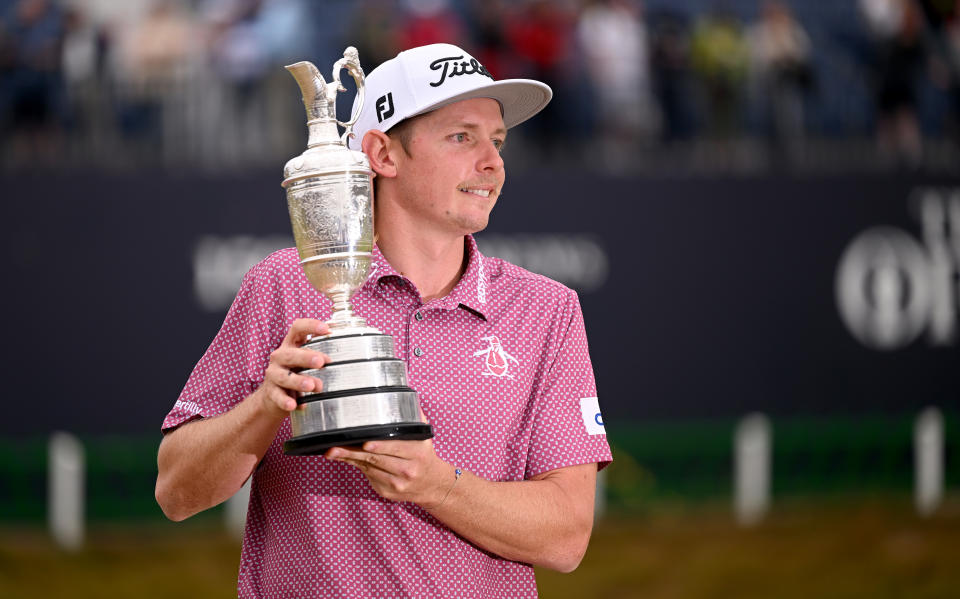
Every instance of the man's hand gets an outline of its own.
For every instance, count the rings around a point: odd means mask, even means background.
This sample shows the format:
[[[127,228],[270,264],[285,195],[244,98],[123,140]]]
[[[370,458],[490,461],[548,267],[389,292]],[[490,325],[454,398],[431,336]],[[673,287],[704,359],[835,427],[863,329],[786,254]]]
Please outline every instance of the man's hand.
[[[565,467],[542,473],[523,481],[492,482],[464,470],[458,482],[454,466],[436,457],[432,441],[378,441],[366,442],[362,447],[334,447],[323,454],[329,459],[351,464],[361,470],[377,493],[388,500],[414,502],[431,513],[433,517],[480,548],[510,560],[533,564],[564,572],[575,569],[585,553],[592,529],[595,485],[597,466],[593,463]]]
[[[428,510],[438,506],[455,480],[454,467],[440,459],[435,453],[432,439],[421,441],[378,440],[365,442],[361,448],[349,447],[334,447],[324,454],[326,458],[350,464],[361,470],[377,493],[386,499],[413,502]]]
[[[297,408],[296,396],[297,392],[319,392],[322,388],[322,381],[316,378],[295,373],[295,369],[321,368],[331,360],[323,353],[299,347],[312,336],[329,334],[329,329],[326,323],[313,319],[297,319],[291,326],[280,346],[271,353],[263,383],[256,392],[260,399],[262,407],[273,413],[279,410],[286,414]]]
[[[168,517],[178,521],[218,504],[233,495],[251,474],[275,439],[278,427],[297,406],[296,393],[319,391],[323,385],[319,379],[297,374],[292,370],[302,368],[321,368],[330,361],[325,354],[299,347],[312,335],[323,335],[329,332],[327,325],[319,320],[301,319],[294,322],[281,344],[271,355],[263,382],[257,390],[232,409],[220,416],[194,420],[165,435],[158,453],[158,476],[155,494],[159,504]]]

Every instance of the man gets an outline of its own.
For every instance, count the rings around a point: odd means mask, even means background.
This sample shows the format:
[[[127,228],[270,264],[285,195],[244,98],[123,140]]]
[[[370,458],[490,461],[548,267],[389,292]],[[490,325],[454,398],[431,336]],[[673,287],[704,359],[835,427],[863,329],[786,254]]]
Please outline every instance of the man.
[[[580,563],[591,533],[596,472],[612,458],[603,431],[577,295],[559,284],[478,252],[471,234],[484,228],[505,180],[501,151],[509,127],[533,115],[549,101],[551,91],[538,81],[518,80],[495,82],[480,64],[456,46],[437,44],[403,52],[367,76],[367,102],[357,124],[357,139],[377,176],[375,215],[378,238],[371,275],[353,299],[357,312],[394,339],[436,438],[425,441],[379,441],[328,450],[324,456],[294,457],[283,455],[281,445],[291,434],[288,418],[298,391],[319,391],[320,381],[294,373],[296,369],[323,367],[327,357],[299,347],[309,335],[326,335],[331,303],[309,286],[292,248],[273,254],[249,271],[221,330],[197,366],[165,423],[158,459],[157,499],[167,516],[178,521],[230,498],[252,474],[251,497],[239,576],[241,597],[512,597],[537,596],[532,564],[569,572]]]

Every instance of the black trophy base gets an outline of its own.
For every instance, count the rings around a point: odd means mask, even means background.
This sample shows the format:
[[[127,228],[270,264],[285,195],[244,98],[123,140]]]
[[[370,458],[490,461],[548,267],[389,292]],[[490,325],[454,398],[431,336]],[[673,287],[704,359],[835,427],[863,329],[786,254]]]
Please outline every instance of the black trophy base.
[[[400,423],[396,424],[375,425],[347,428],[324,432],[303,435],[290,439],[284,443],[283,450],[286,455],[318,455],[335,446],[353,446],[360,445],[367,441],[378,440],[424,440],[434,437],[431,425],[422,423]]]

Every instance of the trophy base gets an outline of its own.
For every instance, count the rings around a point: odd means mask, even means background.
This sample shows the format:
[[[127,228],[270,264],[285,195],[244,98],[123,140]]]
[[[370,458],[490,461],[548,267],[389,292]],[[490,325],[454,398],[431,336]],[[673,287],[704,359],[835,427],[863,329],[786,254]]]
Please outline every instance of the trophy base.
[[[334,446],[358,445],[375,439],[421,440],[433,437],[432,427],[422,422],[417,392],[409,387],[405,362],[395,357],[393,338],[369,327],[357,328],[346,327],[334,330],[328,335],[312,339],[302,347],[325,353],[332,360],[321,368],[299,370],[300,374],[322,380],[322,391],[318,393],[299,393],[298,408],[290,413],[291,437],[282,445],[286,455],[317,455]]]
[[[432,428],[429,424],[419,423],[401,423],[380,425],[362,426],[304,435],[286,441],[283,446],[283,450],[286,455],[318,455],[335,446],[353,446],[360,445],[367,441],[378,440],[424,440],[434,437]]]

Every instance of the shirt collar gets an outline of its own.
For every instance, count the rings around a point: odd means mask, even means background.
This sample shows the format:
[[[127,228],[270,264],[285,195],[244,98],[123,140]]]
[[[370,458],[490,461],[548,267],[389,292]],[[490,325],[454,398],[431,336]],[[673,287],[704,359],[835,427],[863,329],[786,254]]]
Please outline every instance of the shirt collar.
[[[371,268],[367,278],[366,285],[379,283],[380,280],[386,277],[395,277],[404,278],[401,274],[393,268],[380,251],[378,244],[374,244],[371,256]]]
[[[480,252],[472,235],[465,235],[465,250],[467,257],[467,268],[456,285],[446,297],[439,300],[440,307],[447,309],[454,309],[462,305],[486,319],[487,307],[487,291],[489,280],[487,272],[486,259]],[[380,251],[379,247],[375,243],[371,258],[371,270],[365,285],[376,284],[386,277],[396,277],[406,280],[387,260]]]

